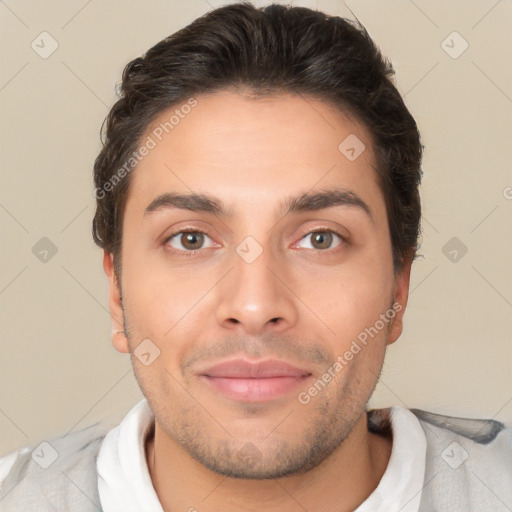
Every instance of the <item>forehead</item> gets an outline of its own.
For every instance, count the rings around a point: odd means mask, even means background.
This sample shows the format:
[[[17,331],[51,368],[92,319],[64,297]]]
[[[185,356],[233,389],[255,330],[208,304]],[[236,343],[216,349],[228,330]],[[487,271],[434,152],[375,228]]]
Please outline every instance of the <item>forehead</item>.
[[[133,172],[127,206],[143,210],[158,194],[171,191],[202,193],[215,195],[236,206],[305,192],[316,188],[339,187],[356,192],[377,209],[383,207],[383,199],[378,188],[371,134],[363,124],[343,114],[326,102],[298,95],[280,95],[254,99],[235,92],[224,91],[219,93],[197,96],[161,113],[150,125],[139,143],[152,147],[142,159]]]

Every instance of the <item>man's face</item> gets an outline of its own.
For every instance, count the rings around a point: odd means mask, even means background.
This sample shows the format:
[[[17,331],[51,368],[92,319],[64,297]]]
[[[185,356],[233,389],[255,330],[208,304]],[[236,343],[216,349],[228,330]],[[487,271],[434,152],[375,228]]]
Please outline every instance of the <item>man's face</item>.
[[[134,170],[122,226],[122,311],[109,257],[105,256],[105,267],[110,277],[112,310],[123,319],[127,334],[116,337],[115,348],[131,354],[136,377],[161,429],[170,441],[210,469],[226,475],[245,478],[273,478],[312,468],[332,453],[361,418],[381,371],[386,345],[399,337],[407,293],[409,268],[395,277],[384,197],[378,185],[370,135],[365,128],[321,101],[286,95],[254,100],[228,91],[196,97],[197,105],[158,141],[153,131],[175,111],[164,112],[149,128],[141,143],[150,135],[157,144]],[[191,210],[153,201],[167,193],[207,195],[219,202],[224,211]],[[360,204],[298,203],[286,214],[289,199],[333,190],[345,191]],[[339,144],[353,134],[366,146],[355,160],[352,152]],[[138,358],[132,353],[144,339],[146,355]],[[271,361],[268,366],[256,368],[251,363]],[[392,307],[395,300],[401,303],[401,313]],[[144,364],[153,359],[157,346],[161,354],[149,364]],[[228,360],[227,366],[213,367]],[[285,368],[276,361],[292,365]]]

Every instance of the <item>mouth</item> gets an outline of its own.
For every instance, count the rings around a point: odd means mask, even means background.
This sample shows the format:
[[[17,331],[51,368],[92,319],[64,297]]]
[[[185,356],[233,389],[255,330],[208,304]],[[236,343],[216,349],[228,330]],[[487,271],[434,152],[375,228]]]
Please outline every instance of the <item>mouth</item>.
[[[220,363],[201,371],[197,374],[201,380],[213,390],[238,401],[257,402],[263,402],[275,399],[287,394],[302,385],[313,374],[307,370],[296,367],[284,361],[274,360],[268,360],[255,362],[245,359],[238,358]]]

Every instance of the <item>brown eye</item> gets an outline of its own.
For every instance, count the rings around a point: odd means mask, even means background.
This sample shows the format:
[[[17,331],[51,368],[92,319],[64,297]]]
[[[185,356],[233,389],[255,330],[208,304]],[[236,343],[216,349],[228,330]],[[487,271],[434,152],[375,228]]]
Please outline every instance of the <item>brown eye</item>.
[[[332,233],[326,232],[314,232],[311,238],[311,242],[314,247],[318,249],[327,249],[331,246],[333,238]]]
[[[213,243],[209,237],[205,233],[198,231],[180,231],[168,237],[165,242],[167,244],[174,249],[183,252],[189,252],[205,248],[206,247],[213,247]]]
[[[183,246],[187,249],[192,250],[200,249],[204,241],[204,234],[197,232],[189,232],[181,234],[181,242]]]
[[[301,242],[309,242],[305,247],[303,244],[302,248],[321,250],[331,249],[341,244],[345,240],[342,236],[335,232],[330,230],[319,230],[317,231],[311,232],[304,236]],[[336,244],[336,239],[338,240]]]

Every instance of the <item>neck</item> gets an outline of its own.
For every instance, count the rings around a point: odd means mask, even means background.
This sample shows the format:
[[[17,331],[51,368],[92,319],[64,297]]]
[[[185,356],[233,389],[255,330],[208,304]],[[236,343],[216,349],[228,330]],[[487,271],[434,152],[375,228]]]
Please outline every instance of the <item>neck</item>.
[[[146,454],[149,470],[155,490],[165,512],[184,510],[207,512],[220,510],[241,512],[254,510],[254,503],[268,512],[291,512],[309,510],[321,510],[352,511],[365,501],[377,486],[387,466],[391,454],[392,440],[390,436],[376,434],[368,431],[366,414],[362,414],[351,432],[336,450],[319,465],[303,474],[297,474],[273,480],[249,480],[229,478],[211,471],[192,458],[156,425],[154,435],[146,439]]]

